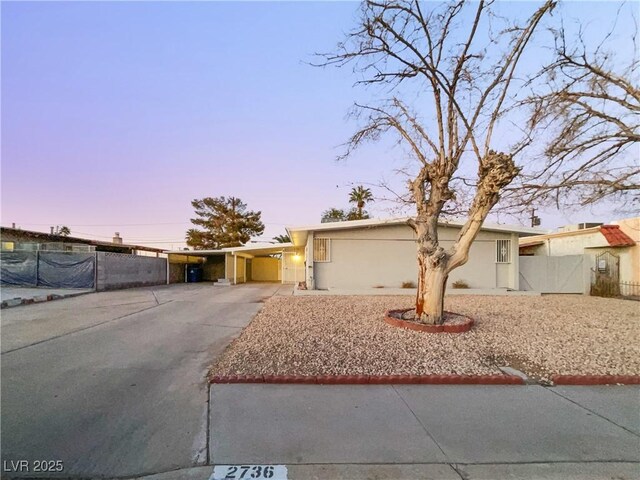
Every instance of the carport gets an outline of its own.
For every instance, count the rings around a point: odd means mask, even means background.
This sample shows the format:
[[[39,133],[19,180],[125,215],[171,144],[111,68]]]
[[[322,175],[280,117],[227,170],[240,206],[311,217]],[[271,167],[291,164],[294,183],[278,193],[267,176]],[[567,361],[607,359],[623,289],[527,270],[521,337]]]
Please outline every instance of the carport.
[[[290,243],[273,244],[269,243],[257,243],[236,247],[232,247],[214,250],[167,251],[170,283],[189,282],[189,268],[200,267],[202,271],[201,281],[217,281],[225,278],[231,284],[245,283],[250,281],[264,282],[296,283],[304,280],[304,251]]]

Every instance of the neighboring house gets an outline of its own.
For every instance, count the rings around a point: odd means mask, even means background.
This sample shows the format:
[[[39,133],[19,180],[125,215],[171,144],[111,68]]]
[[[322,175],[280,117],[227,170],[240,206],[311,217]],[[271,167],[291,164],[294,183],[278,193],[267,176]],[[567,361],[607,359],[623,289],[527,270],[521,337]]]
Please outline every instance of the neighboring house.
[[[640,217],[616,221],[609,224],[580,224],[563,227],[556,232],[542,235],[538,235],[520,239],[520,256],[549,256],[553,257],[575,255],[586,255],[588,259],[588,267],[593,270],[597,270],[596,257],[605,252],[609,252],[619,259],[619,280],[623,282],[640,283]]]
[[[130,254],[159,257],[163,255],[164,250],[145,246],[124,244],[122,239],[117,232],[111,242],[101,241],[71,236],[63,236],[55,234],[25,230],[17,228],[0,227],[1,246],[3,251],[29,251],[38,250],[61,251],[92,251]]]
[[[122,238],[118,234],[109,242],[3,227],[0,231],[2,254],[0,258],[0,284],[5,285],[28,287],[74,288],[94,289],[100,291],[163,284],[167,284],[168,264],[164,250],[145,246],[123,244]]]
[[[287,232],[293,242],[285,244],[250,244],[240,247],[203,251],[168,251],[172,281],[185,281],[188,277],[189,265],[201,267],[203,280],[227,279],[233,284],[248,281],[270,281],[286,283],[306,283],[307,289],[336,290],[363,290],[377,287],[400,288],[404,282],[417,283],[417,270],[415,234],[407,223],[407,218],[374,219],[328,223],[299,227],[288,227]],[[472,246],[468,263],[453,271],[449,278],[449,285],[458,280],[463,280],[473,289],[519,289],[518,240],[520,236],[538,234],[542,230],[525,227],[485,224]],[[462,226],[461,222],[440,223],[439,236],[441,245],[446,248],[452,245]]]

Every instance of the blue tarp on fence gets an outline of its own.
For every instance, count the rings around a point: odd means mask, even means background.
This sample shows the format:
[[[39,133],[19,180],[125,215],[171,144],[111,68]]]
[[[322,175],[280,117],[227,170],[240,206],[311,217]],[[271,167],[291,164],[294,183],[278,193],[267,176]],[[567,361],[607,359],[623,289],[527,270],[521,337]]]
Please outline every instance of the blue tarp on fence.
[[[28,286],[32,287],[37,285],[37,272],[38,268],[37,263],[37,252],[23,251],[18,252],[3,252],[0,256],[0,280],[2,285]]]
[[[38,286],[58,288],[93,288],[94,284],[95,254],[91,253],[67,252],[43,252],[39,252],[38,273]]]
[[[39,286],[57,288],[94,288],[95,270],[95,253],[69,252],[51,252],[41,251],[39,252],[3,252],[0,258],[0,279],[2,284],[29,287]]]

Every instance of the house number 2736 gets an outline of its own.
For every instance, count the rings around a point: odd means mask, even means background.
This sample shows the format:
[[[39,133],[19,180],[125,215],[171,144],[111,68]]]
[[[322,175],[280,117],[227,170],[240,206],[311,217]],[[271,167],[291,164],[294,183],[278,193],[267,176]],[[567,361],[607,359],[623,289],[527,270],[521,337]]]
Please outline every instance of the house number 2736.
[[[283,465],[219,465],[214,467],[214,470],[210,480],[268,480],[287,480],[287,468]]]

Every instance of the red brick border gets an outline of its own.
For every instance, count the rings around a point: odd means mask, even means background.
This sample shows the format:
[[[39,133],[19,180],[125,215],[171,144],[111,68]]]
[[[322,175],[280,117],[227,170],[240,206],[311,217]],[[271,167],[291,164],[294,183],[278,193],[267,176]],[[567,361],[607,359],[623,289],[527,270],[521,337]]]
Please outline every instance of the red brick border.
[[[412,310],[412,308],[404,309],[390,310],[385,312],[384,321],[393,326],[428,333],[463,333],[469,331],[472,327],[474,323],[473,319],[467,316],[450,312],[444,312],[463,317],[466,319],[465,323],[460,324],[440,325],[430,325],[417,323],[396,318],[391,316],[392,313],[403,313]]]
[[[552,382],[556,385],[609,385],[616,384],[635,385],[640,384],[640,375],[552,375],[551,378]]]
[[[227,376],[211,376],[209,382],[213,384],[244,383],[296,384],[316,384],[333,385],[346,384],[350,385],[371,384],[440,384],[444,385],[463,384],[486,385],[524,385],[523,379],[513,375],[383,375],[379,376],[373,375],[320,375],[316,376],[296,375],[281,375],[243,376],[231,375]]]

